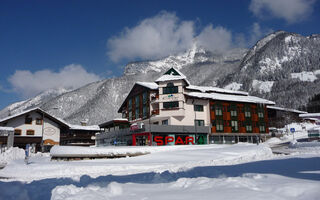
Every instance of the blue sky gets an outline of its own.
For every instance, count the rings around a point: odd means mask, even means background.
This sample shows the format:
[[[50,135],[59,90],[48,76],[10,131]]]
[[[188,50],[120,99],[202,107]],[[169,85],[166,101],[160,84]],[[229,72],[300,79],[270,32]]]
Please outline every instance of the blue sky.
[[[121,75],[126,62],[148,59],[154,59],[185,50],[196,40],[211,50],[221,52],[234,47],[249,47],[266,34],[278,30],[282,30],[307,35],[320,33],[320,3],[316,0],[230,0],[223,1],[205,0],[193,0],[125,1],[121,0],[111,1],[71,1],[31,1],[1,0],[0,5],[0,64],[1,70],[0,77],[0,109],[11,103],[31,97],[40,92],[52,88],[64,87],[72,89],[97,80]]]

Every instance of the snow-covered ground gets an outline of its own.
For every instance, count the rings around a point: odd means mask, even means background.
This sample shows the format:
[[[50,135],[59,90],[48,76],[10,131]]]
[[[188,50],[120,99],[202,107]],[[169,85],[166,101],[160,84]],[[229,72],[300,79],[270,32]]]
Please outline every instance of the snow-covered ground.
[[[141,147],[141,152],[147,152],[151,153],[141,156],[116,159],[108,159],[73,161],[50,161],[50,156],[39,154],[30,158],[30,165],[25,165],[23,159],[11,160],[5,168],[0,171],[0,176],[8,179],[0,179],[0,199],[85,199],[214,199],[318,199],[320,192],[320,148],[314,147],[311,153],[304,151],[300,154],[285,156],[273,155],[268,145],[240,143],[233,145],[202,145],[194,146],[190,145],[180,146]],[[114,148],[114,152],[132,151],[139,152],[139,147],[134,148],[128,147]],[[102,151],[111,152],[109,147]],[[77,149],[68,149],[72,152]],[[299,145],[295,149],[299,151]]]
[[[284,134],[282,137],[278,138],[275,137],[271,138],[264,143],[267,144],[271,147],[276,145],[284,143],[288,143],[298,139],[303,139],[308,138],[308,133],[307,131],[317,126],[317,125],[310,123],[293,123],[286,125],[286,127],[282,128],[282,130]],[[294,133],[290,132],[291,127],[292,129],[293,127],[295,131]]]

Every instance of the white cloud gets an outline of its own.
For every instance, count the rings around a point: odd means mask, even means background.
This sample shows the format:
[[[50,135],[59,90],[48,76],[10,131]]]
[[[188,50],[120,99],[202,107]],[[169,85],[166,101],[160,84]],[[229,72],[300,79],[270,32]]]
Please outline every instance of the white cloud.
[[[229,49],[233,46],[232,43],[232,36],[231,32],[224,28],[220,26],[214,28],[211,24],[206,27],[203,30],[196,38],[199,45],[207,49],[212,51],[221,52],[225,51]]]
[[[315,2],[315,0],[251,0],[251,2],[249,8],[256,16],[264,18],[264,17],[269,16],[268,15],[276,18],[280,18],[285,20],[289,23],[294,23],[299,22],[304,20],[312,13],[313,9],[313,5]]]
[[[196,21],[182,21],[173,13],[162,11],[158,15],[143,20],[135,26],[131,28],[125,28],[122,33],[109,39],[107,44],[108,48],[107,54],[112,61],[117,62],[123,59],[140,59],[144,60],[155,59],[182,52],[190,48],[194,42],[208,50],[215,52],[221,53],[235,47],[249,47],[264,36],[273,31],[270,29],[262,28],[258,23],[254,23],[250,28],[249,33],[238,33],[234,35],[232,32],[224,27],[220,26],[214,27],[211,23],[202,29],[195,27]]]
[[[30,72],[29,70],[16,70],[14,74],[10,77],[8,79],[14,91],[20,94],[24,97],[31,97],[41,92],[45,91],[49,89],[56,88],[75,89],[84,85],[102,79],[98,75],[88,72],[80,65],[71,64],[71,65],[66,66],[59,71],[55,72],[47,69],[34,72]]]
[[[262,28],[259,23],[254,23],[251,28],[251,29],[249,36],[250,36],[248,39],[248,44],[250,45],[254,45],[257,41],[261,39],[268,34],[273,33],[271,32],[275,32],[271,29],[267,28]]]
[[[111,59],[113,61],[118,61],[121,59],[126,59],[143,58],[141,59],[160,58],[170,54],[179,52],[191,47],[194,34],[194,23],[191,21],[180,21],[174,13],[169,13],[164,11],[151,18],[144,19],[136,26],[132,28],[125,28],[123,32],[118,36],[114,36],[113,38],[109,39],[107,45],[109,50],[107,54]]]

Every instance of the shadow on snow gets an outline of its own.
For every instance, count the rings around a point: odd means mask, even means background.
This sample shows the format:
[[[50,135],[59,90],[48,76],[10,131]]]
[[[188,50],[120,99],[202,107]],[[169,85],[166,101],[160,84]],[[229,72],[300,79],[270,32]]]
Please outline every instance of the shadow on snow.
[[[87,175],[83,175],[80,179],[80,181],[76,181],[69,178],[59,178],[45,179],[31,182],[29,184],[17,181],[11,182],[0,182],[0,199],[50,199],[52,190],[57,186],[73,184],[78,187],[85,187],[91,184],[103,187],[107,186],[110,182],[150,184],[155,183],[166,183],[175,181],[180,178],[189,178],[206,177],[210,178],[229,177],[237,177],[248,173],[271,174],[275,174],[288,177],[300,179],[304,179],[316,181],[320,181],[320,174],[314,173],[302,173],[306,171],[320,171],[320,157],[313,157],[311,158],[296,158],[273,160],[268,160],[225,166],[216,166],[196,167],[186,171],[173,173],[168,171],[157,173],[152,172],[118,176],[111,175],[96,177],[98,178],[92,178]]]

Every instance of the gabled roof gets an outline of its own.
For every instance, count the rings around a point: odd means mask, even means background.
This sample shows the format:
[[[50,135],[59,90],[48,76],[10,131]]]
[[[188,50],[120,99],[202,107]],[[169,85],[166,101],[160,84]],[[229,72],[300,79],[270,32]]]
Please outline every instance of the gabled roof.
[[[136,84],[137,84],[150,89],[153,90],[157,90],[158,88],[158,84],[154,82],[136,82]]]
[[[71,130],[82,130],[95,131],[99,131],[100,129],[101,128],[97,125],[86,126],[76,125],[70,124],[62,119],[53,116],[46,112],[40,108],[38,107],[34,107],[36,108],[29,109],[14,115],[10,116],[7,117],[0,120],[0,123],[2,123],[15,118],[34,111],[39,112],[44,114],[44,116],[55,122],[68,128]]]
[[[219,93],[234,94],[247,96],[250,95],[246,92],[240,91],[229,90],[216,87],[204,86],[200,86],[190,85],[186,87],[186,89],[199,91],[204,93],[208,93],[213,92]]]
[[[15,118],[34,111],[42,113],[47,117],[51,119],[51,120],[63,125],[69,127],[69,124],[68,124],[64,121],[51,115],[40,108],[38,107],[34,107],[36,108],[29,109],[14,115],[6,117],[7,118],[0,119],[0,123],[2,123]]]
[[[174,68],[171,68],[160,77],[154,82],[158,82],[168,81],[179,80],[183,80],[188,84],[186,85],[190,85],[190,84],[185,75],[178,70]]]
[[[115,123],[124,124],[129,124],[128,119],[124,118],[117,118],[103,123],[98,125],[100,126],[98,127],[102,128],[106,128],[106,127],[114,125]]]
[[[257,97],[253,96],[232,95],[230,94],[211,93],[192,92],[185,94],[185,95],[193,97],[207,99],[220,100],[237,102],[256,103],[261,104],[265,104],[274,105],[275,103],[271,101]]]
[[[133,90],[137,85],[140,86],[144,87],[150,90],[157,90],[158,88],[158,84],[154,82],[136,82],[131,89],[129,93],[128,93],[121,106],[119,107],[118,112],[119,114],[121,111],[121,109],[124,105],[126,101],[126,100],[130,94],[131,94]]]

